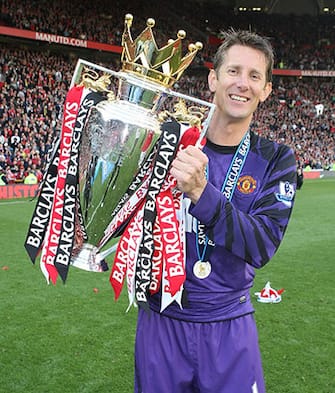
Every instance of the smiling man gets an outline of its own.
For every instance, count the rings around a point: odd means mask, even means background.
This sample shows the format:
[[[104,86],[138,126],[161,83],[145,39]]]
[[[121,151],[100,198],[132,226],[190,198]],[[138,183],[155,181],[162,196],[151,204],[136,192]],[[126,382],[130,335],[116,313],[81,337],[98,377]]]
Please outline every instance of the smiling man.
[[[213,94],[216,110],[209,126],[206,144],[202,150],[191,145],[180,151],[172,164],[171,173],[176,179],[178,187],[185,195],[185,204],[188,208],[185,224],[186,232],[186,274],[185,291],[187,299],[182,309],[174,302],[160,314],[158,294],[150,299],[151,314],[139,310],[136,343],[136,368],[135,391],[149,393],[265,393],[265,387],[253,308],[249,292],[253,284],[254,268],[261,268],[272,258],[281,243],[289,221],[293,205],[296,186],[296,166],[293,151],[286,146],[264,139],[249,130],[253,115],[259,104],[267,99],[272,89],[273,50],[268,40],[252,32],[231,30],[224,33],[224,41],[214,58],[214,69],[210,71],[208,79],[210,89]]]

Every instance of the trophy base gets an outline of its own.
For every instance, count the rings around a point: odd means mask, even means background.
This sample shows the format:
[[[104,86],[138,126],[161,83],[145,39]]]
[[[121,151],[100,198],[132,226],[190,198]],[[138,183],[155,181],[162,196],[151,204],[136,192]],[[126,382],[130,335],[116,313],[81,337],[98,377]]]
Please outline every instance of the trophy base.
[[[71,261],[71,265],[78,268],[86,271],[97,272],[103,272],[108,270],[108,266],[104,259],[104,256],[99,253],[99,249],[97,247],[87,243],[85,243],[80,250],[76,255],[72,257]]]

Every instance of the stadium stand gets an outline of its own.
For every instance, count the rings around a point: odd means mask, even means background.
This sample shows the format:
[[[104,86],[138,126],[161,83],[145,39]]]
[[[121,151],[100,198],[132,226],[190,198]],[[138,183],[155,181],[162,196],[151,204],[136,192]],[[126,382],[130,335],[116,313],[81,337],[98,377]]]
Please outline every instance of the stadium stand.
[[[116,1],[111,9],[109,1],[97,0],[93,4],[86,0],[60,1],[52,3],[46,1],[4,0],[1,7],[0,25],[111,44],[119,46],[125,13],[134,11],[134,36],[142,29],[147,17],[157,18],[157,41],[160,46],[179,29],[184,28],[189,33],[187,42],[201,40],[205,43],[204,49],[198,57],[196,64],[175,86],[175,90],[206,100],[211,100],[206,81],[207,69],[204,65],[211,62],[211,55],[220,41],[220,30],[230,27],[234,21],[233,27],[252,29],[270,37],[276,49],[276,69],[335,71],[335,41],[334,16],[324,15],[315,17],[306,15],[267,15],[260,13],[235,13],[232,9],[199,5],[196,14],[188,1],[178,4],[178,15],[173,1],[165,5],[142,5],[134,0],[127,2],[127,10]],[[61,53],[56,46],[6,38],[2,35],[0,53],[0,167],[5,171],[8,183],[23,182],[25,177],[33,171],[40,181],[45,165],[46,153],[60,130],[62,115],[62,105],[72,77],[77,57],[84,55],[94,59],[98,52],[80,52],[61,46]],[[255,131],[294,148],[298,165],[306,168],[331,170],[335,166],[335,91],[332,77],[299,77],[274,75],[274,90],[270,99],[259,108],[252,126]],[[107,67],[118,69],[118,54],[105,59]]]

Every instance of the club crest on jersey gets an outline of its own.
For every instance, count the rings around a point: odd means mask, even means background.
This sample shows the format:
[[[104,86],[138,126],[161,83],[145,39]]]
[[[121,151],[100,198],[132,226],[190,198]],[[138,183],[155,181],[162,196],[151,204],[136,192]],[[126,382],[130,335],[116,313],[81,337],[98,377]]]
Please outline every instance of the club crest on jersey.
[[[279,192],[275,194],[277,200],[284,203],[286,206],[291,207],[293,198],[295,193],[293,184],[292,184],[287,181],[288,182],[280,182],[279,185]]]
[[[251,176],[247,175],[246,175],[239,178],[237,184],[237,188],[241,193],[246,194],[250,194],[254,192],[256,188],[257,184],[256,180]]]

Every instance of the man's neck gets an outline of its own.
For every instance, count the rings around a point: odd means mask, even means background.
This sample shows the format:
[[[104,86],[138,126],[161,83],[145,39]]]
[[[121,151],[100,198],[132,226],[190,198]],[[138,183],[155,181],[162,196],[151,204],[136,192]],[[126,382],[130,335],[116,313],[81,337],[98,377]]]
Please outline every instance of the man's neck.
[[[208,128],[207,135],[208,139],[215,144],[225,146],[237,146],[241,141],[243,137],[249,128],[250,124],[250,120],[249,119],[242,122],[229,122],[217,121],[214,116]]]

